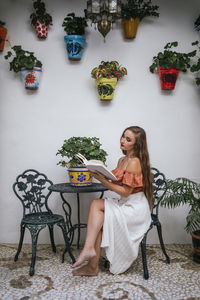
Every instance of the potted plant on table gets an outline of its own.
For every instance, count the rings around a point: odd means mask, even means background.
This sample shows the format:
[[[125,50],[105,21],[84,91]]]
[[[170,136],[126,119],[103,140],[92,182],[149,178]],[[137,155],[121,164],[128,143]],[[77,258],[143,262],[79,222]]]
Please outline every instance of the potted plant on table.
[[[0,21],[0,51],[3,51],[6,39],[7,31],[8,30],[4,27],[5,23],[6,22]]]
[[[42,39],[46,39],[47,38],[49,25],[52,25],[52,16],[46,12],[46,10],[45,3],[40,0],[38,0],[33,3],[34,10],[35,8],[35,13],[33,13],[30,15],[31,23],[35,29],[37,34],[38,38]]]
[[[159,17],[159,13],[157,11],[159,7],[160,6],[154,5],[153,6],[151,0],[127,0],[127,2],[126,3],[122,3],[121,10],[122,21],[124,30],[125,38],[131,39],[135,37],[136,35],[139,22],[146,17],[149,16]]]
[[[167,43],[164,48],[164,51],[157,54],[157,56],[154,56],[152,65],[148,69],[153,73],[157,70],[159,75],[161,84],[161,88],[164,90],[173,90],[175,86],[179,71],[186,72],[190,67],[190,61],[191,57],[194,57],[196,53],[196,50],[192,51],[193,52],[185,53],[177,52],[171,49],[178,46],[178,42],[176,40],[175,42]]]
[[[100,95],[100,100],[112,100],[113,98],[115,88],[117,81],[127,75],[127,69],[124,67],[120,66],[118,62],[116,61],[101,61],[101,63],[99,66],[92,69],[91,74],[92,78],[96,79],[96,83],[98,91],[99,97]]]
[[[194,58],[195,60],[191,65],[190,71],[195,73],[196,75],[195,79],[196,83],[196,85],[200,85],[200,45],[199,41],[196,41],[191,44],[197,48],[196,53]]]
[[[80,153],[88,160],[92,159],[99,160],[105,163],[107,154],[106,151],[101,148],[101,143],[99,142],[99,138],[95,137],[72,137],[64,141],[62,146],[55,155],[61,155],[62,158],[66,158],[58,162],[58,165],[68,168],[69,176],[71,185],[76,186],[86,186],[92,184],[92,177],[89,171],[84,165],[80,165],[80,161],[76,158],[76,154]]]
[[[34,56],[34,52],[26,51],[28,50],[23,50],[21,46],[20,45],[16,45],[11,48],[14,51],[8,51],[6,56],[4,56],[6,60],[12,57],[12,59],[10,62],[10,71],[13,71],[12,70],[16,73],[21,72],[23,78],[25,82],[25,88],[34,90],[38,88],[39,84],[39,77],[42,70],[42,63]]]
[[[79,17],[75,16],[75,13],[69,13],[64,19],[62,26],[64,27],[64,31],[68,34],[67,35],[63,37],[66,43],[66,48],[68,53],[68,57],[70,61],[71,60],[77,61],[81,59],[83,52],[83,51],[85,44],[85,35],[84,37],[85,32],[85,28],[87,24],[85,17]]]
[[[193,181],[187,178],[181,177],[183,178],[176,178],[175,180],[171,180],[171,179],[167,181],[168,185],[168,188],[164,198],[161,204],[162,206],[174,208],[183,205],[188,204],[190,208],[189,212],[186,218],[186,226],[185,228],[188,233],[191,233],[195,253],[193,257],[194,261],[200,263],[200,184]]]

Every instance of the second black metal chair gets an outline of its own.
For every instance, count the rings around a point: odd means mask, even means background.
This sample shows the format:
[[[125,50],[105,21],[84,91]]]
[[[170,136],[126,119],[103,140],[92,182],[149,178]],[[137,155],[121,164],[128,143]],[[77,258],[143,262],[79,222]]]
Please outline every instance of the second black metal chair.
[[[141,243],[142,259],[143,264],[144,278],[147,279],[149,278],[149,274],[147,265],[146,250],[146,241],[148,232],[155,226],[156,226],[158,234],[159,240],[163,254],[165,255],[166,261],[169,265],[170,259],[166,252],[162,236],[162,229],[158,214],[159,214],[159,205],[163,198],[167,190],[167,182],[163,173],[159,172],[159,170],[155,168],[152,168],[152,171],[154,179],[153,183],[154,191],[154,205],[151,212],[151,216],[152,220],[150,226],[148,230],[144,236]]]
[[[35,265],[37,244],[38,236],[40,231],[47,226],[49,228],[51,244],[53,252],[56,252],[56,247],[54,241],[53,226],[56,224],[61,228],[63,235],[65,243],[65,250],[62,256],[62,262],[64,262],[64,256],[65,252],[68,252],[70,256],[73,263],[76,261],[71,251],[66,229],[64,218],[62,215],[52,213],[52,212],[48,206],[48,199],[51,193],[48,189],[49,186],[53,184],[47,177],[46,175],[39,172],[33,169],[30,169],[25,171],[16,178],[16,181],[13,185],[13,189],[15,194],[20,200],[23,206],[23,217],[21,221],[20,229],[21,229],[20,239],[17,252],[15,256],[14,260],[17,261],[22,247],[24,237],[25,229],[28,228],[31,234],[32,242],[32,256],[29,274],[30,276],[34,275],[34,271]]]

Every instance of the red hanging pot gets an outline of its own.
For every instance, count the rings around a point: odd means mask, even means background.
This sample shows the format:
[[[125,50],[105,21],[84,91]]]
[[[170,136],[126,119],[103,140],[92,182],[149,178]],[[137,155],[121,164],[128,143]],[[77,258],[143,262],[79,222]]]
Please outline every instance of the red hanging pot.
[[[43,23],[41,23],[38,19],[35,26],[36,33],[38,38],[42,39],[46,39],[48,34],[48,25],[46,25]]]
[[[172,67],[168,69],[163,69],[162,67],[158,67],[158,72],[161,84],[161,88],[164,90],[173,90],[175,87],[176,82],[179,72],[180,71]]]
[[[7,29],[3,27],[0,27],[0,51],[3,51],[6,38],[7,33]]]

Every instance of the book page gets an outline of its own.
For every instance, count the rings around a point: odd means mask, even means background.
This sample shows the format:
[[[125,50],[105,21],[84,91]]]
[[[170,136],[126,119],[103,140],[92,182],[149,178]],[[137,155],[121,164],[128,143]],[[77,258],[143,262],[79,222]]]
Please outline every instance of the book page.
[[[94,172],[98,172],[105,176],[106,178],[114,181],[117,181],[117,179],[111,171],[107,169],[104,165],[100,164],[90,164],[90,160],[86,166],[88,169],[90,171],[96,173]]]

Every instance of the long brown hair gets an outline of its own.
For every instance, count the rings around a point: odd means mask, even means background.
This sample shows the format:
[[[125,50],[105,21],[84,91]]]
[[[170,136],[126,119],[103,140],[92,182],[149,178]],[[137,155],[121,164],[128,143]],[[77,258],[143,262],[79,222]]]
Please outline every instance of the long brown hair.
[[[127,129],[133,132],[135,136],[135,142],[133,146],[134,156],[138,157],[140,161],[142,170],[143,180],[143,185],[144,193],[148,201],[150,207],[154,206],[153,205],[153,185],[152,187],[153,176],[151,172],[150,162],[146,136],[145,130],[138,126],[131,126],[127,128],[123,131],[122,137]],[[126,154],[126,151],[123,151],[124,154]]]

